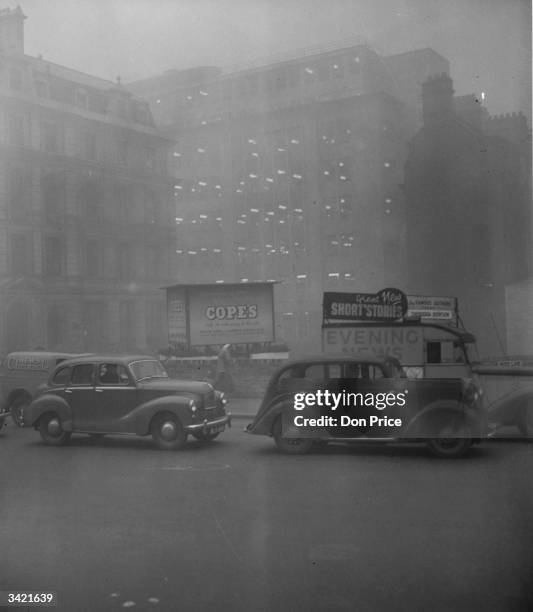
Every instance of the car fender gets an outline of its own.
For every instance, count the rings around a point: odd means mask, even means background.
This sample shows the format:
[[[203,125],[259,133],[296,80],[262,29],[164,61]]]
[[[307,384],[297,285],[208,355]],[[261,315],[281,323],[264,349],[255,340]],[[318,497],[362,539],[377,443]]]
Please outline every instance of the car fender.
[[[440,413],[448,415],[453,414],[460,416],[466,417],[469,424],[476,427],[477,419],[476,421],[475,413],[472,409],[468,409],[464,404],[454,400],[437,400],[427,405],[414,416],[406,426],[401,435],[408,438],[425,438],[430,437],[430,433],[424,425],[430,419]]]
[[[272,430],[274,422],[279,415],[289,411],[293,408],[287,398],[280,399],[276,398],[267,408],[254,423],[252,433],[267,435],[272,435]]]
[[[183,423],[192,420],[192,413],[190,409],[190,404],[191,398],[178,395],[170,395],[152,399],[137,406],[130,414],[127,418],[133,418],[135,423],[135,431],[137,435],[145,435],[150,433],[150,424],[154,416],[160,412],[169,412],[173,414]]]
[[[32,401],[25,413],[25,427],[36,427],[38,422],[42,415],[48,412],[56,412],[61,419],[63,431],[72,431],[72,412],[68,403],[62,398],[56,395],[49,394],[45,394]]]
[[[490,422],[515,423],[521,417],[523,408],[529,405],[533,405],[533,390],[529,388],[521,388],[497,400],[488,406],[489,418]]]

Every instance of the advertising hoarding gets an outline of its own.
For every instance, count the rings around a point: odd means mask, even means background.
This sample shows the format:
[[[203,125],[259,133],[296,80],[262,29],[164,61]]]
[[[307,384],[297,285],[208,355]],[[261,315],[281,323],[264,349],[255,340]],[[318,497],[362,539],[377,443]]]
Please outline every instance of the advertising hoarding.
[[[424,362],[423,354],[424,346],[423,328],[417,327],[403,327],[395,328],[387,326],[366,327],[353,326],[349,327],[331,327],[323,330],[323,339],[324,351],[328,353],[347,353],[357,357],[366,358],[391,356],[399,359],[403,365],[419,364]]]
[[[171,343],[176,342],[194,346],[263,342],[274,341],[273,287],[273,283],[243,283],[232,284],[178,285],[167,288],[169,339]]]
[[[407,317],[419,317],[423,320],[434,321],[440,321],[452,325],[457,325],[457,298],[453,297],[438,296],[407,295],[408,308],[407,313]]]
[[[323,296],[323,319],[332,321],[336,320],[371,321],[391,321],[399,319],[405,315],[407,310],[407,299],[403,292],[395,288],[386,288],[374,294],[368,293],[353,293],[325,292]]]

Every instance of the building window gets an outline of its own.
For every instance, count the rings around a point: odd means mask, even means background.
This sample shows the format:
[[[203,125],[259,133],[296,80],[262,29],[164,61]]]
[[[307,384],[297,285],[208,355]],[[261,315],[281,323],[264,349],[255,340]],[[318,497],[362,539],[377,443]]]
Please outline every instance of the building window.
[[[9,185],[9,214],[11,218],[21,220],[27,217],[31,210],[31,175],[30,171],[15,167],[10,167],[8,177]]]
[[[9,117],[9,144],[16,146],[23,146],[27,143],[26,128],[28,124],[27,118],[23,115],[18,114],[14,114]]]
[[[23,71],[19,68],[10,68],[10,88],[17,90],[23,90]]]
[[[75,101],[76,105],[82,108],[87,108],[88,102],[88,95],[86,91],[81,89],[77,89],[75,93]]]
[[[86,160],[96,161],[96,136],[94,132],[87,131],[83,135],[83,155]]]
[[[156,168],[156,154],[154,149],[152,148],[146,148],[144,152],[145,160],[145,167],[150,170],[155,170]]]
[[[43,275],[54,277],[62,276],[64,272],[65,260],[64,244],[61,238],[56,236],[47,236],[44,240],[43,267]]]
[[[118,144],[118,162],[121,164],[126,165],[128,161],[128,146],[126,141],[125,140],[121,140]]]
[[[135,305],[132,301],[124,301],[119,304],[120,326],[120,343],[123,348],[133,347],[135,344]]]
[[[41,134],[41,146],[44,151],[51,152],[59,152],[59,132],[58,125],[53,122],[46,121],[42,123]]]
[[[85,220],[92,223],[101,221],[103,217],[103,194],[101,189],[95,180],[86,180],[79,187],[77,196],[80,213]]]
[[[25,276],[31,273],[31,260],[30,243],[27,236],[22,234],[13,234],[10,239],[10,262],[11,276],[16,277]]]
[[[44,81],[37,80],[35,83],[35,87],[36,95],[43,98],[48,98],[49,96],[49,91],[48,84]]]
[[[100,254],[101,250],[100,246],[98,242],[94,240],[89,240],[86,245],[85,261],[86,265],[86,274],[88,278],[97,278],[100,274]]]
[[[61,216],[64,210],[64,200],[65,194],[64,187],[64,183],[58,175],[48,173],[41,176],[42,208],[47,219],[55,219]]]
[[[64,316],[63,309],[58,305],[51,305],[47,315],[47,347],[52,350],[61,346],[64,339]]]
[[[119,264],[119,276],[121,280],[129,280],[133,278],[135,271],[134,249],[132,245],[124,244],[120,247]]]
[[[104,332],[104,323],[106,315],[106,309],[104,304],[99,302],[86,302],[84,306],[83,319],[84,324],[85,350],[92,351],[102,350],[102,347],[105,341]],[[91,371],[92,373],[92,364]]]
[[[144,190],[144,222],[152,224],[157,222],[158,214],[158,200],[157,195],[153,192],[149,190]]]

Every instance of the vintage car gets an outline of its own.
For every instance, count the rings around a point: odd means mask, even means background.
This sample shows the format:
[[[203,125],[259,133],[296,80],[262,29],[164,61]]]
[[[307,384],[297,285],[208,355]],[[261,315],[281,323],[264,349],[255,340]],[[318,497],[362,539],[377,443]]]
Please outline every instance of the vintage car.
[[[189,434],[201,441],[213,441],[232,421],[225,409],[226,399],[207,382],[171,379],[160,362],[153,357],[140,355],[122,356],[109,356],[89,355],[65,361],[55,368],[46,384],[24,412],[24,425],[38,429],[44,442],[53,446],[67,443],[72,433],[82,433],[94,435],[119,434],[151,435],[158,448],[165,450],[177,450],[184,446]]]
[[[314,445],[332,442],[425,442],[433,454],[440,457],[453,458],[465,455],[473,443],[479,442],[486,437],[486,414],[478,389],[470,379],[407,379],[398,360],[392,357],[367,359],[348,356],[320,355],[315,357],[292,361],[279,368],[272,376],[257,414],[245,431],[252,434],[273,436],[279,451],[292,454],[302,454],[311,450]]]
[[[18,425],[22,424],[24,411],[32,400],[39,386],[46,382],[51,371],[64,360],[79,356],[77,353],[53,352],[34,350],[36,351],[20,351],[9,353],[3,361],[0,368],[0,377],[1,401],[7,412],[11,414],[12,421]]]

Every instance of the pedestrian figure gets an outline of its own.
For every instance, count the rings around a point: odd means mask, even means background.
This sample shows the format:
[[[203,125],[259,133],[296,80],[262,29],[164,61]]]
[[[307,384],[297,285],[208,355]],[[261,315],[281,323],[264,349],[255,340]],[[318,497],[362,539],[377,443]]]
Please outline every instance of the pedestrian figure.
[[[217,370],[215,386],[218,390],[226,392],[234,392],[234,384],[232,376],[233,362],[231,351],[231,344],[225,344],[219,352],[217,358]]]

